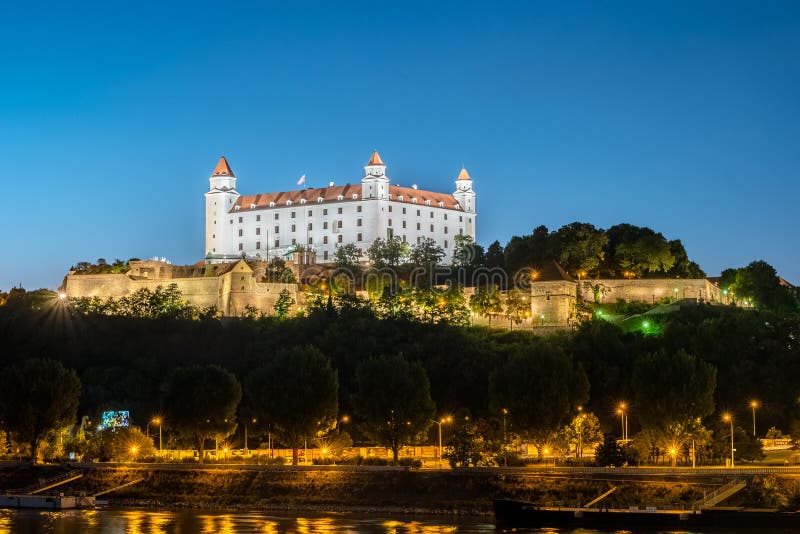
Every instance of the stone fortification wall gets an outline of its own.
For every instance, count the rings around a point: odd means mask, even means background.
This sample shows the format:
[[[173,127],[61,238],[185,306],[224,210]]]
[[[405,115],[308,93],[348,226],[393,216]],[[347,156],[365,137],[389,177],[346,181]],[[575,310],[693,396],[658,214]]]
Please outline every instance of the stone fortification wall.
[[[531,314],[533,323],[540,326],[565,325],[571,324],[575,318],[575,307],[577,295],[575,282],[566,281],[548,281],[531,284]]]
[[[655,303],[664,298],[675,299],[696,299],[701,301],[720,302],[720,289],[706,279],[601,279],[597,280],[583,280],[578,283],[578,289],[584,301],[595,302],[595,293],[591,286],[598,285],[603,289],[599,293],[599,302],[613,303],[620,299],[630,302],[640,302]]]

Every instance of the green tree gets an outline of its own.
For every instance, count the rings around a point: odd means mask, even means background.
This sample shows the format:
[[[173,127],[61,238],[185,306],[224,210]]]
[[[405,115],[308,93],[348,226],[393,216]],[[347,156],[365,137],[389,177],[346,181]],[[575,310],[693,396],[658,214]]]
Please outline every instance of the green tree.
[[[38,463],[40,444],[47,433],[58,428],[74,424],[81,388],[81,384],[75,372],[66,368],[59,362],[47,359],[30,359],[23,362],[4,369],[0,373],[0,405],[3,411],[2,418],[6,427],[17,440],[30,445],[32,463]]]
[[[649,229],[642,229],[641,235],[633,241],[618,243],[615,253],[615,259],[621,268],[632,272],[639,276],[655,273],[661,273],[665,274],[674,266],[675,258],[672,254],[670,245],[660,233],[656,233]]]
[[[530,437],[540,452],[551,436],[588,398],[589,385],[584,370],[573,363],[560,346],[552,343],[540,342],[523,350],[518,350],[505,365],[497,369],[491,374],[489,382],[490,408],[497,413],[507,410],[509,420],[515,430]]]
[[[363,253],[362,249],[358,248],[354,243],[342,245],[337,247],[334,253],[334,261],[337,268],[349,271],[355,275],[361,272],[360,259]]]
[[[455,418],[454,424],[446,441],[446,446],[441,458],[446,459],[451,467],[468,467],[481,465],[487,445],[482,436],[478,433],[476,424],[468,417],[461,416]]]
[[[435,406],[430,394],[430,387],[427,375],[419,362],[408,362],[401,354],[369,358],[361,362],[356,368],[355,375],[356,391],[353,397],[353,405],[357,414],[363,421],[365,434],[378,443],[392,450],[394,462],[398,461],[399,450],[414,438],[427,430],[435,413]]]
[[[574,451],[575,457],[577,459],[582,457],[583,449],[587,446],[603,441],[603,434],[600,428],[600,422],[596,415],[590,412],[585,412],[581,411],[566,425],[561,430],[558,437],[560,442],[562,443],[567,453]]]
[[[486,251],[484,258],[484,266],[489,269],[496,268],[505,269],[504,247],[496,240],[490,244]]]
[[[314,439],[318,433],[323,433],[335,424],[338,412],[338,376],[331,366],[330,360],[315,347],[308,345],[278,351],[274,356],[265,358],[262,364],[250,373],[245,381],[246,403],[260,421],[269,421],[278,427],[292,449],[293,465],[297,465],[299,449],[305,440]]]
[[[506,295],[505,312],[507,318],[518,324],[522,322],[523,318],[530,315],[530,300],[528,295],[521,290],[515,288],[509,290]]]
[[[493,285],[486,287],[478,287],[475,293],[470,297],[469,304],[472,311],[476,314],[488,317],[491,323],[491,315],[503,313],[503,306],[501,297],[497,286]]]
[[[605,249],[608,244],[608,238],[602,230],[596,229],[593,225],[586,223],[573,222],[560,228],[555,235],[560,247],[559,261],[564,268],[573,274],[581,271],[588,272],[592,271],[597,272],[605,256]]]
[[[295,303],[295,301],[292,297],[290,292],[286,287],[280,291],[279,296],[274,306],[277,316],[282,319],[287,317],[288,313],[291,308]]]
[[[409,253],[408,244],[396,237],[392,237],[386,240],[378,237],[367,250],[367,254],[370,260],[371,265],[376,268],[396,268]]]
[[[205,441],[209,439],[224,439],[236,430],[236,411],[242,396],[242,389],[236,377],[230,372],[216,365],[195,365],[175,369],[162,385],[162,402],[165,426],[192,442],[198,450],[200,464],[205,460]]]
[[[737,303],[745,301],[760,309],[781,312],[794,312],[798,310],[798,303],[794,291],[782,284],[775,269],[764,260],[751,262],[748,266],[743,268],[723,271],[721,279],[721,287],[727,289]]]
[[[716,368],[681,349],[671,354],[663,350],[640,358],[634,364],[632,375],[632,391],[639,420],[643,427],[666,430],[672,425],[705,417],[714,411],[714,393],[716,385]]]
[[[481,264],[483,260],[483,256],[482,249],[475,242],[472,236],[463,234],[454,236],[454,245],[452,261],[455,266],[462,267],[468,267]]]

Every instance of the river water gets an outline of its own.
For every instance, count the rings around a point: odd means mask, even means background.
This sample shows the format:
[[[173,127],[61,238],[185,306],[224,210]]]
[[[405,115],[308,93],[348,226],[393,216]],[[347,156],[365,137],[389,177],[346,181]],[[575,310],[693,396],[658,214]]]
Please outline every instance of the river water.
[[[306,514],[302,517],[241,512],[229,513],[198,511],[162,511],[127,509],[74,510],[58,512],[27,510],[0,510],[0,534],[222,534],[241,533],[340,534],[390,534],[487,533],[504,532],[494,526],[493,518],[467,518],[363,515],[355,514]],[[515,529],[519,533],[532,533],[537,532],[567,534],[592,533],[605,534],[597,530]],[[761,530],[748,530],[748,534],[761,534],[779,531]],[[621,534],[631,531],[616,531]]]

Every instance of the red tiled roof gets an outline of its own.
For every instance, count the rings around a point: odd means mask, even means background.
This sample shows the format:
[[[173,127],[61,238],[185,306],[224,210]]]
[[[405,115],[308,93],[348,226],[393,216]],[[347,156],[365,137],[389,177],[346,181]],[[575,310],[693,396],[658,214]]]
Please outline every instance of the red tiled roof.
[[[462,167],[462,168],[458,175],[457,180],[471,180],[471,178],[467,171],[465,167]]]
[[[302,206],[301,200],[306,199],[306,205],[317,204],[320,197],[324,203],[361,200],[362,188],[360,184],[348,184],[341,186],[298,190],[292,191],[240,196],[230,211],[245,211],[269,208],[274,201],[275,207],[285,207],[290,200],[293,205]],[[390,200],[413,204],[413,198],[418,205],[426,205],[426,201],[430,199],[430,206],[456,210],[462,210],[452,194],[448,194],[390,185],[389,190]],[[441,201],[442,206],[438,206]]]
[[[213,176],[226,176],[235,177],[235,176],[230,167],[225,157],[226,156],[221,156],[221,157],[213,173]]]
[[[374,165],[384,165],[377,151],[374,151],[367,165],[371,166]]]

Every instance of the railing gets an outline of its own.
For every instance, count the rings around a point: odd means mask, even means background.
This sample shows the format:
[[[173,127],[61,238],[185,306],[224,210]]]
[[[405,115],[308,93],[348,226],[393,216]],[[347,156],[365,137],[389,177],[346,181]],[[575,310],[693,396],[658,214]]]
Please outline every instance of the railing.
[[[705,493],[703,498],[695,502],[692,509],[698,509],[708,505],[708,503],[716,504],[715,499],[724,494],[736,489],[738,485],[742,488],[746,485],[740,480],[734,479],[716,489],[709,493]]]
[[[83,475],[83,471],[80,469],[75,469],[52,478],[43,480],[34,484],[21,488],[5,490],[5,494],[16,495],[28,495],[41,492],[43,490],[66,481],[77,478]]]

